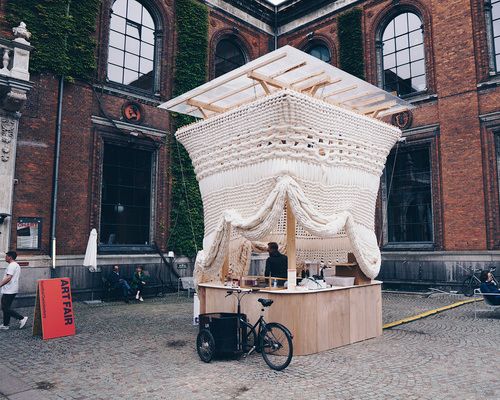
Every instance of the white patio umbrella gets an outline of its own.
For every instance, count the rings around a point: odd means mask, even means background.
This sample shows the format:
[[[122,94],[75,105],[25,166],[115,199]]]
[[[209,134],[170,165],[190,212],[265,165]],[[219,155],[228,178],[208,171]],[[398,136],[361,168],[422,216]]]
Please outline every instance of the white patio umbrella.
[[[84,266],[89,267],[89,272],[97,272],[97,233],[96,228],[92,229],[90,234],[86,251],[83,264]]]

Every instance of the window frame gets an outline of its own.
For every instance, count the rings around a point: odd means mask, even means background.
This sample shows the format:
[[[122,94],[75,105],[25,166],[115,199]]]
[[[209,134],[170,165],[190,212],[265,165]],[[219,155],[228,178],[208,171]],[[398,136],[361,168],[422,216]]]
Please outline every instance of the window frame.
[[[161,84],[162,53],[163,41],[163,25],[161,16],[156,5],[148,0],[135,0],[148,11],[153,21],[155,28],[153,31],[154,40],[153,57],[153,84],[151,90],[148,90],[118,82],[110,80],[108,76],[110,47],[111,25],[111,20],[113,16],[113,7],[116,0],[111,1],[108,15],[109,19],[107,33],[107,41],[105,58],[103,65],[104,79],[107,85],[127,92],[136,93],[143,96],[150,97],[160,98]],[[122,35],[127,35],[123,31]],[[125,48],[120,50],[125,51]],[[140,63],[140,55],[139,60]]]
[[[425,73],[425,88],[421,90],[403,95],[398,95],[400,98],[409,99],[427,94],[430,90],[430,82],[431,82],[428,65],[427,42],[425,19],[420,11],[411,7],[402,6],[391,11],[378,23],[378,27],[376,33],[375,45],[376,65],[376,77],[378,87],[384,89],[385,85],[385,74],[383,58],[384,58],[383,47],[383,36],[384,32],[391,22],[396,19],[399,15],[410,13],[418,17],[421,23],[420,27],[422,34],[423,57]],[[409,49],[417,46],[408,46]],[[409,34],[409,31],[404,34]],[[410,65],[411,61],[407,63]]]
[[[484,5],[486,36],[487,45],[488,51],[488,75],[493,76],[500,75],[500,65],[497,65],[496,58],[496,51],[500,54],[500,48],[496,50],[494,41],[493,15],[492,11],[493,9],[493,5],[491,0],[485,0]],[[500,0],[494,4],[500,9]]]
[[[157,210],[157,185],[159,180],[158,176],[159,150],[157,146],[152,142],[134,138],[124,138],[113,133],[102,131],[100,132],[101,140],[99,178],[98,191],[99,191],[97,216],[99,229],[98,248],[98,253],[121,253],[126,254],[156,252],[153,243],[156,231],[155,226]],[[136,244],[129,245],[123,244],[106,244],[101,242],[102,191],[104,167],[104,151],[105,145],[109,145],[133,148],[151,153],[151,170],[150,193],[149,239],[148,245]]]
[[[249,62],[249,57],[248,52],[246,48],[242,43],[236,35],[224,35],[219,38],[215,44],[213,52],[213,68],[212,66],[213,74],[213,78],[217,78],[216,71],[217,49],[217,48],[222,41],[228,41],[232,43],[236,47],[240,50],[244,60],[244,62],[241,66]],[[219,76],[223,76],[226,72]],[[239,68],[239,66],[232,70]]]
[[[302,50],[306,53],[312,55],[308,52],[313,48],[319,46],[323,46],[328,50],[330,57],[329,61],[323,61],[328,63],[329,64],[333,64],[334,55],[331,46],[323,40],[321,39],[315,38],[311,40],[306,44],[307,45],[302,46]]]
[[[387,196],[389,183],[387,182],[388,176],[385,167],[382,175],[380,184],[381,190],[381,219],[382,226],[381,232],[383,240],[381,246],[383,251],[398,250],[435,250],[437,242],[436,220],[437,216],[435,208],[434,189],[434,173],[435,167],[433,157],[433,151],[432,138],[410,143],[404,145],[407,149],[416,150],[427,149],[429,156],[430,190],[431,224],[430,222],[432,241],[410,242],[393,242],[388,240],[389,236],[388,217],[388,200]],[[402,146],[399,142],[396,146]]]

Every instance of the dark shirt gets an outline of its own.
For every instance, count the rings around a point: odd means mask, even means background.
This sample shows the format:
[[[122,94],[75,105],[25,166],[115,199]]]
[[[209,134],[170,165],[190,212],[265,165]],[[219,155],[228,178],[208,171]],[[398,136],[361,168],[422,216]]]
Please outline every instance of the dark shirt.
[[[495,305],[500,305],[500,291],[494,282],[483,282],[480,287],[480,291],[486,296],[483,297],[487,298],[488,302]],[[497,294],[494,296],[488,296],[487,293]]]
[[[270,276],[278,278],[287,278],[288,261],[286,256],[278,252],[270,254],[266,261],[265,276]],[[281,286],[285,283],[280,281],[279,285]]]
[[[113,286],[117,286],[122,280],[122,278],[118,275],[120,274],[113,271],[108,275],[108,282]]]

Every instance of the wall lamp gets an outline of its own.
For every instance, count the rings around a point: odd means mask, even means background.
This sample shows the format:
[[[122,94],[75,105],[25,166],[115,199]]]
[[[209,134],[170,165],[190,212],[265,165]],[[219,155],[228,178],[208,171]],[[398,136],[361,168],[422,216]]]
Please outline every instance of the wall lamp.
[[[5,219],[10,216],[11,216],[11,214],[5,213],[0,213],[0,225],[4,223]]]

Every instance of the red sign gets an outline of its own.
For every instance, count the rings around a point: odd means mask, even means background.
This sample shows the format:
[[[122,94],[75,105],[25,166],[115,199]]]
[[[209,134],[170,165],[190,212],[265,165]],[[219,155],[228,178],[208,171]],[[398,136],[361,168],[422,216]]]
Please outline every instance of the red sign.
[[[54,278],[56,279],[38,280],[38,286],[37,301],[41,319],[41,324],[43,339],[48,339],[72,335],[75,335],[75,322],[72,304],[72,298],[69,278]]]

